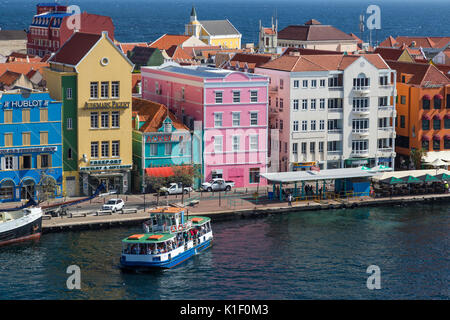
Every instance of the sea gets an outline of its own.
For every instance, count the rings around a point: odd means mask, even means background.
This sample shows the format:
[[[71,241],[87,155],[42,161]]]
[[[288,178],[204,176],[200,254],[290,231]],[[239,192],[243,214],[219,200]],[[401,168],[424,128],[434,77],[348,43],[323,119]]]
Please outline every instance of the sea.
[[[172,269],[149,272],[124,272],[119,267],[121,240],[132,234],[141,232],[141,226],[87,231],[44,234],[39,241],[12,245],[0,248],[0,299],[58,299],[203,300],[256,300],[339,299],[449,299],[450,261],[449,253],[450,209],[447,203],[414,205],[297,212],[270,215],[265,217],[219,221],[213,220],[214,243],[212,247]],[[80,271],[80,289],[69,289],[67,283],[73,272],[70,266],[78,266]]]
[[[265,26],[270,27],[272,17],[277,18],[279,30],[289,25],[302,24],[311,19],[315,19],[324,24],[332,25],[347,33],[354,33],[365,41],[371,39],[373,44],[379,43],[389,36],[407,35],[416,36],[450,36],[450,27],[448,20],[450,13],[449,0],[290,0],[128,0],[59,0],[58,3],[69,5],[78,5],[82,11],[110,16],[115,26],[115,38],[121,42],[150,42],[165,34],[184,34],[185,23],[188,23],[192,5],[195,6],[199,20],[229,19],[242,34],[242,43],[258,43],[259,20]],[[27,29],[36,10],[35,5],[40,2],[54,2],[51,0],[0,0],[0,29]],[[367,21],[373,21],[372,11],[366,12],[371,5],[378,5],[380,16],[380,29],[368,30]],[[365,16],[365,28],[362,34],[359,26],[361,13]]]

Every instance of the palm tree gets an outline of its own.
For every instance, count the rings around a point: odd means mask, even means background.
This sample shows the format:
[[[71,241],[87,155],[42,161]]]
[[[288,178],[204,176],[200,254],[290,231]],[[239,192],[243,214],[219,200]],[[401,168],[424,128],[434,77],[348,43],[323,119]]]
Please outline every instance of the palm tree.
[[[427,154],[427,150],[426,150],[423,148],[418,149],[412,148],[410,152],[410,157],[413,163],[416,170],[420,169],[422,164],[422,160]]]

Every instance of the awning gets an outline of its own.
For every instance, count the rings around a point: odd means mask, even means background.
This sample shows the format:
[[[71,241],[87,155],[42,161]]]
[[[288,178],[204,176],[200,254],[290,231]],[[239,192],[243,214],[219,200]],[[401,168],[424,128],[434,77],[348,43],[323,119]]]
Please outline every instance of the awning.
[[[421,183],[423,182],[419,179],[411,175],[407,177],[406,176],[406,181],[408,184],[417,183]]]
[[[420,180],[424,182],[439,182],[440,180],[440,179],[436,177],[429,174],[427,174],[423,175],[418,177],[416,177]]]
[[[426,94],[421,98],[424,100],[431,100],[431,97],[427,94]]]
[[[436,94],[435,96],[434,94],[434,99],[437,99],[442,100],[443,99],[442,95],[438,94]]]
[[[385,183],[390,185],[401,184],[405,183],[405,181],[403,179],[394,177],[391,177],[380,181],[381,183]]]
[[[441,139],[440,135],[437,134],[433,136],[433,140],[440,141]]]
[[[426,114],[423,114],[422,116],[422,120],[430,120],[430,116]]]
[[[437,114],[433,116],[433,119],[440,120],[443,118],[439,115],[441,114]]]
[[[158,167],[146,168],[145,171],[146,175],[150,177],[169,177],[175,175],[174,169],[179,168],[181,169],[190,168],[189,166],[180,166],[178,167]]]
[[[422,141],[430,141],[430,137],[426,135],[423,135],[422,137]]]

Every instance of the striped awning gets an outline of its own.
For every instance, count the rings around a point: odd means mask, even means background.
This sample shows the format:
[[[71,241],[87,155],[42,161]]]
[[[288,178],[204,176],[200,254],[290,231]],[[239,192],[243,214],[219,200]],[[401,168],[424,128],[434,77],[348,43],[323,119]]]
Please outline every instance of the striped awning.
[[[441,140],[441,139],[440,135],[437,134],[433,136],[433,140]]]
[[[443,98],[443,96],[439,94],[435,94],[437,95],[434,95],[434,99],[437,99],[442,100]]]
[[[430,137],[426,135],[423,135],[422,137],[422,141],[430,141]]]
[[[430,116],[427,114],[423,114],[422,116],[422,120],[430,120]]]
[[[440,114],[435,114],[433,117],[433,119],[438,120],[442,120],[442,118]]]
[[[421,98],[424,100],[431,100],[431,97],[427,94],[426,94]]]

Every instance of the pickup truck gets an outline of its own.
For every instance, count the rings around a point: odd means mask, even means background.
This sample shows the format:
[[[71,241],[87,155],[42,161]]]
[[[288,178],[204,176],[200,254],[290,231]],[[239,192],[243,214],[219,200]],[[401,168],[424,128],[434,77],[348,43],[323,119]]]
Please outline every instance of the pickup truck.
[[[170,187],[164,187],[160,189],[160,193],[165,194],[163,195],[174,194],[179,194],[183,193],[186,194],[192,191],[193,190],[192,187],[185,187],[181,188],[181,184],[173,183],[172,183],[168,186]]]
[[[230,191],[231,189],[235,185],[233,181],[224,181],[226,180],[219,178],[215,178],[217,179],[212,179],[211,181],[203,183],[200,188],[205,191],[211,192],[212,191]]]
[[[102,210],[109,210],[113,212],[114,214],[114,212],[122,210],[125,204],[125,202],[121,199],[111,199],[102,206]]]

